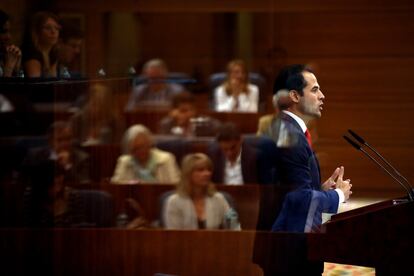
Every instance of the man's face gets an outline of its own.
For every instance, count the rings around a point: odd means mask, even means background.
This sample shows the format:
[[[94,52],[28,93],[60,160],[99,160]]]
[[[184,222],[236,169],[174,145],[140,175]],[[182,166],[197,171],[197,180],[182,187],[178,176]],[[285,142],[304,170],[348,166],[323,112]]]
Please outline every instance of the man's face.
[[[153,66],[148,68],[147,68],[144,73],[149,80],[149,87],[150,91],[155,92],[157,92],[165,88],[165,83],[161,80],[166,77],[167,72],[162,68],[157,66]],[[155,81],[150,81],[153,80]]]
[[[63,151],[67,151],[70,152],[72,148],[73,136],[72,131],[70,127],[65,127],[67,128],[60,129],[56,129],[54,132],[53,136],[52,145],[54,149],[57,153],[59,153]]]
[[[232,140],[228,141],[220,141],[219,144],[220,148],[227,159],[231,162],[235,162],[240,153],[241,147],[241,140]]]
[[[158,66],[150,66],[152,67],[148,67],[145,71],[145,74],[148,78],[152,79],[151,78],[155,79],[164,78],[166,75],[166,73],[164,69]]]
[[[316,78],[314,74],[309,72],[304,72],[302,73],[307,84],[303,91],[303,96],[299,96],[298,110],[302,115],[308,119],[320,118],[322,114],[321,114],[323,103],[325,97],[321,90]]]
[[[188,125],[190,119],[194,117],[196,112],[195,113],[195,108],[193,104],[191,103],[180,103],[176,109],[176,112],[175,117],[177,125],[182,126]]]
[[[8,20],[2,27],[1,25],[0,32],[0,50],[3,49],[5,49],[10,43],[11,45],[11,38],[10,27],[10,23]]]
[[[62,43],[62,52],[64,61],[68,64],[72,63],[75,59],[81,52],[82,44],[82,39],[73,38],[69,38],[65,43]]]

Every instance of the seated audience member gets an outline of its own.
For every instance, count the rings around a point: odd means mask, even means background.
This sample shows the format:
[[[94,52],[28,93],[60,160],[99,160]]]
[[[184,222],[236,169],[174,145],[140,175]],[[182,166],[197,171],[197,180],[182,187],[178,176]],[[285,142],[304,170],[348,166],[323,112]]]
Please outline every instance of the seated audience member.
[[[165,82],[168,72],[167,66],[164,61],[160,59],[153,59],[144,64],[143,70],[144,82],[134,87],[131,94],[126,107],[126,111],[132,111],[140,106],[152,106],[169,107],[171,104],[171,98],[175,95],[184,91],[184,87],[178,84]]]
[[[10,18],[8,14],[1,10],[0,11],[0,68],[2,69],[0,73],[0,77],[12,77],[17,75],[20,69],[21,61],[21,56],[22,54],[19,48],[12,43],[11,35],[10,30],[11,26],[10,25]]]
[[[84,35],[82,31],[78,28],[74,26],[69,24],[65,24],[62,29],[60,36],[58,57],[59,65],[59,70],[61,77],[66,77],[74,78],[81,76],[79,65],[80,64],[76,64],[79,58],[81,52]],[[65,73],[69,73],[69,75],[65,76]]]
[[[25,47],[23,52],[24,68],[26,77],[44,77],[42,78],[58,77],[57,73],[58,71],[58,40],[61,27],[57,16],[48,12],[37,12],[33,18],[30,27],[30,40]]]
[[[49,160],[55,161],[57,165],[61,167],[64,172],[66,182],[74,185],[79,184],[85,184],[89,183],[89,157],[85,152],[81,151],[74,146],[72,129],[69,123],[61,121],[57,121],[51,126],[48,133],[48,146],[45,147],[35,148],[30,151],[23,165],[26,171]]]
[[[214,165],[213,176],[212,178],[214,183],[233,185],[241,185],[246,183],[251,184],[259,183],[258,169],[259,165],[259,152],[254,148],[244,143],[239,130],[235,124],[231,123],[224,123],[219,129],[216,138],[216,143],[212,144],[209,149],[209,153]]]
[[[233,212],[222,193],[216,191],[214,185],[211,180],[213,166],[211,161],[206,154],[198,153],[188,154],[183,160],[181,173],[183,177],[177,186],[176,192],[167,198],[163,210],[163,219],[167,229],[218,229],[222,228],[233,229],[239,229],[239,223],[232,224],[228,222],[229,215]]]
[[[216,88],[214,92],[215,106],[215,110],[219,112],[258,112],[259,96],[259,89],[256,85],[248,83],[248,74],[247,67],[244,61],[240,60],[232,60],[227,66],[227,79],[222,85]]]
[[[276,120],[279,113],[281,109],[287,108],[290,104],[290,100],[288,96],[288,92],[287,90],[285,91],[280,91],[279,93],[275,94],[272,100],[273,106],[275,109],[274,113],[262,116],[259,119],[258,126],[257,135],[260,136],[267,132],[272,124],[273,121]]]
[[[25,192],[24,212],[23,217],[25,227],[26,226],[39,227],[68,227],[72,225],[74,212],[69,206],[69,197],[71,189],[65,185],[65,172],[63,168],[53,160],[45,160],[34,165],[29,172],[30,183]]]
[[[116,143],[120,142],[123,130],[123,120],[122,120],[113,97],[112,91],[107,85],[97,83],[93,85],[89,88],[88,99],[84,107],[80,110],[72,117],[71,121],[75,138],[80,145],[86,145]]]
[[[123,139],[125,154],[121,155],[118,159],[114,174],[111,180],[114,183],[131,183],[131,184],[139,182],[148,183],[177,183],[180,178],[179,170],[174,155],[168,152],[155,148],[152,134],[144,125],[133,125],[126,132]]]
[[[197,111],[195,105],[195,98],[190,92],[184,92],[174,96],[172,99],[172,109],[168,116],[167,116],[161,120],[159,128],[159,133],[162,134],[184,136],[214,136],[220,124],[218,120],[205,116],[197,116]]]

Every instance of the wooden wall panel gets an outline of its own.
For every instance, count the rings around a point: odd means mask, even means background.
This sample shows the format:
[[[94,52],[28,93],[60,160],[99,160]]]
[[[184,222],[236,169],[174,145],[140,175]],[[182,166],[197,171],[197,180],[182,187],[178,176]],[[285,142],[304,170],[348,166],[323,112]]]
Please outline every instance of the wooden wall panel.
[[[69,2],[64,0],[58,0],[56,5],[60,8],[75,10],[114,11],[141,11],[152,12],[156,11],[169,12],[184,11],[223,12],[246,11],[254,11],[258,12],[271,11],[286,12],[295,11],[306,12],[343,10],[352,11],[358,10],[383,11],[413,9],[413,2],[409,0],[386,1],[378,0],[340,0],[336,1],[324,0],[309,1],[303,0],[258,0],[254,1],[246,0],[239,0],[236,5],[234,1],[210,0],[191,1],[185,0],[108,0],[102,1],[98,0],[94,0],[86,2],[81,0],[74,0]]]
[[[367,171],[376,171],[362,161],[355,151],[346,144],[341,137],[348,128],[354,129],[375,146],[386,147],[386,151],[411,178],[407,164],[413,164],[412,156],[414,132],[411,127],[414,113],[414,86],[412,81],[414,60],[414,2],[407,0],[386,1],[352,0],[344,1],[315,0],[311,2],[303,0],[278,0],[238,1],[237,5],[230,1],[196,1],[176,0],[134,1],[126,0],[82,3],[83,1],[74,0],[69,4],[63,0],[57,2],[57,7],[68,10],[108,12],[126,10],[140,14],[144,40],[142,60],[157,56],[165,58],[173,71],[202,72],[198,76],[204,80],[211,73],[220,69],[235,53],[234,36],[234,16],[239,12],[252,12],[252,61],[252,70],[259,72],[270,82],[282,66],[292,63],[307,63],[313,66],[326,97],[322,120],[317,123],[318,151],[330,161],[323,165],[324,175],[328,175],[341,160],[349,167],[350,178],[354,174],[360,188],[389,187],[388,179],[380,174],[367,175]],[[104,36],[104,29],[97,30]]]
[[[273,41],[277,47],[284,49],[289,57],[354,57],[358,56],[367,57],[412,55],[414,51],[412,46],[414,42],[414,22],[412,18],[412,12],[408,11],[380,13],[376,12],[324,12],[302,13],[254,13],[258,32],[256,39],[260,42],[263,36],[264,41],[274,33],[269,33],[270,27],[276,31]],[[274,24],[267,27],[263,24]]]
[[[397,192],[402,196],[406,195],[404,189],[389,176],[378,168],[375,164],[360,152],[348,145],[342,138],[338,138],[338,142],[334,144],[317,147],[319,160],[321,165],[322,179],[324,181],[331,175],[336,167],[341,165],[345,167],[345,179],[349,178],[353,184],[352,188],[354,192],[353,197],[359,197],[368,191],[371,196],[376,195],[380,195],[386,191],[392,193]],[[395,145],[391,146],[378,146],[373,142],[369,143],[376,148],[387,160],[393,164],[396,169],[406,176],[409,180],[414,178],[414,173],[412,170],[412,164],[414,160],[414,148],[412,147]]]

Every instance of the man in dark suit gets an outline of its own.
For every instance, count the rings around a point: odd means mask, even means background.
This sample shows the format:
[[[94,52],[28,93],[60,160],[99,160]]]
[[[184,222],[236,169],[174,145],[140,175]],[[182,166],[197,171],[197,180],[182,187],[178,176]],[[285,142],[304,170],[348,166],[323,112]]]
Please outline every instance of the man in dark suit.
[[[234,123],[224,123],[218,130],[216,140],[209,148],[209,153],[214,165],[212,180],[214,183],[231,185],[254,184],[264,181],[258,177],[263,175],[260,173],[262,161],[260,153],[255,147],[250,145],[242,138],[239,130]]]
[[[278,178],[277,184],[281,187],[283,195],[277,194],[278,203],[268,199],[270,193],[266,193],[261,200],[258,230],[267,230],[289,232],[317,232],[322,222],[322,212],[331,213],[336,213],[340,202],[347,200],[352,192],[350,180],[343,180],[344,167],[338,167],[327,181],[321,184],[318,160],[313,151],[309,132],[307,126],[310,120],[320,118],[322,114],[324,95],[321,90],[316,78],[311,69],[302,64],[288,66],[283,69],[276,78],[274,85],[274,92],[279,104],[280,114],[273,122],[265,134],[273,139],[277,147],[274,162]],[[266,275],[285,273],[291,275],[306,273],[306,275],[320,275],[323,270],[323,263],[307,262],[305,236],[297,235],[292,237],[282,256],[285,261],[285,267],[280,267],[281,262],[273,259],[277,255],[281,256],[281,247],[276,248],[269,242],[256,237],[255,250],[255,262],[261,265]]]
[[[44,147],[34,148],[29,152],[23,165],[24,174],[27,176],[31,175],[38,165],[52,161],[56,163],[61,168],[64,173],[65,181],[71,185],[86,184],[90,183],[89,172],[90,171],[89,164],[89,156],[84,152],[76,148],[73,143],[73,135],[71,126],[67,122],[60,121],[53,123],[48,132],[48,145]]]

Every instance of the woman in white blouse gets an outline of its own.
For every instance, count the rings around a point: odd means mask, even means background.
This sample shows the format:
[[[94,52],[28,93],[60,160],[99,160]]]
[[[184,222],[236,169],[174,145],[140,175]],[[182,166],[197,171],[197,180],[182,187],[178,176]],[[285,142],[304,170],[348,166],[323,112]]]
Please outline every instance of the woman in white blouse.
[[[214,185],[211,181],[212,169],[212,163],[208,156],[202,153],[194,153],[188,155],[183,159],[182,166],[182,178],[177,187],[176,192],[167,198],[163,212],[163,218],[166,228],[171,229],[218,229],[222,228],[233,229],[240,229],[239,223],[228,223],[229,219],[236,213],[230,207],[222,193],[216,191]]]
[[[219,112],[258,112],[259,96],[259,89],[256,85],[248,83],[248,74],[247,67],[244,61],[240,60],[232,60],[227,66],[227,78],[223,84],[216,88],[214,92],[215,104],[215,110]]]

